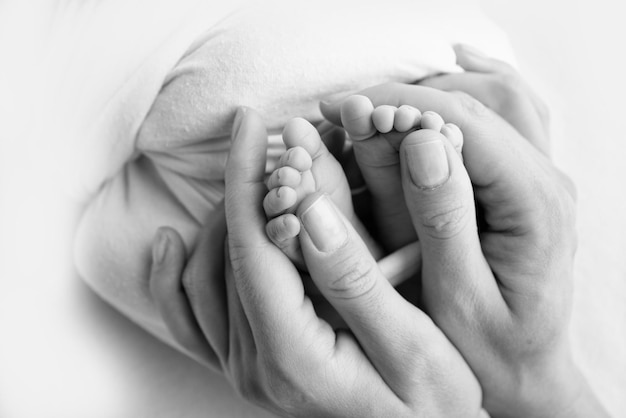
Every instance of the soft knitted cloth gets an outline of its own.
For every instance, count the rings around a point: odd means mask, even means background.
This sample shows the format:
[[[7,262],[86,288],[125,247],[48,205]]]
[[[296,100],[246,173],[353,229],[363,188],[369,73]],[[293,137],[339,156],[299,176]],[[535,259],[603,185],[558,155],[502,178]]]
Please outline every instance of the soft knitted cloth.
[[[147,287],[127,285],[147,280],[150,243],[158,226],[171,225],[181,232],[188,246],[192,245],[198,229],[224,196],[223,174],[229,146],[230,127],[237,107],[243,105],[258,109],[271,133],[278,133],[288,119],[298,115],[315,123],[321,120],[318,101],[342,96],[387,81],[412,82],[436,73],[458,71],[451,45],[457,42],[470,43],[492,55],[511,60],[510,49],[502,32],[480,13],[472,2],[393,1],[374,6],[366,2],[298,2],[282,1],[216,6],[203,2],[188,7],[156,6],[148,30],[151,34],[131,43],[121,35],[133,25],[115,27],[114,47],[120,59],[110,62],[96,61],[112,70],[98,68],[89,108],[81,116],[78,132],[73,133],[82,176],[75,192],[87,205],[78,231],[76,261],[80,273],[107,299],[148,328],[155,326]],[[94,65],[85,59],[79,65]]]

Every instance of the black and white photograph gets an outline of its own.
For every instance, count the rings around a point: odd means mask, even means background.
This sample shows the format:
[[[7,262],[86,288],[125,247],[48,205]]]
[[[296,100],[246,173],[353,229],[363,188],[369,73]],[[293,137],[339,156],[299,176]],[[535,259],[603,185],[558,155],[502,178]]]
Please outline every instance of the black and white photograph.
[[[0,418],[271,418],[275,417],[576,418],[626,417],[626,135],[622,132],[626,111],[626,8],[618,1],[374,0],[0,0]]]

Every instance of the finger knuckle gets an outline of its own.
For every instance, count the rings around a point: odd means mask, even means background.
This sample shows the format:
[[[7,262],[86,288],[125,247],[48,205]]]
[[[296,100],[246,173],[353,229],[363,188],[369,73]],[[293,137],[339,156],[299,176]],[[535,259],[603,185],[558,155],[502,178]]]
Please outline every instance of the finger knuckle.
[[[328,281],[328,289],[331,293],[333,297],[340,299],[354,299],[361,298],[372,292],[376,286],[376,276],[373,274],[375,267],[374,263],[368,260],[366,261],[350,258],[339,260],[335,266],[335,270],[339,272],[337,276]]]
[[[442,211],[441,208],[437,208],[424,211],[421,215],[421,221],[424,232],[434,239],[445,240],[451,239],[458,235],[466,226],[469,220],[470,207],[462,202],[454,202],[446,207],[448,208]]]

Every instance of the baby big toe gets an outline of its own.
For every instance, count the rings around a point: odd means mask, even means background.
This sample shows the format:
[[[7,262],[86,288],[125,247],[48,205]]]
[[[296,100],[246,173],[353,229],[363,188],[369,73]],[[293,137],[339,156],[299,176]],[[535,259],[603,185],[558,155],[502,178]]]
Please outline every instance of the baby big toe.
[[[354,95],[347,98],[341,106],[341,120],[344,128],[349,135],[354,140],[361,140],[369,138],[377,132],[372,120],[372,114],[375,108],[369,98],[359,95]]]

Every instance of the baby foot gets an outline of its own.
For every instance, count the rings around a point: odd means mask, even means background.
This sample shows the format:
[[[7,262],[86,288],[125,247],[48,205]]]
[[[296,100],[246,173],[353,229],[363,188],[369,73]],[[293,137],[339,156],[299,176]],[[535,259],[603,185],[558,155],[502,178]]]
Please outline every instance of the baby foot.
[[[400,163],[398,151],[401,142],[410,132],[427,129],[439,132],[451,142],[461,156],[463,137],[459,128],[453,124],[446,124],[440,115],[431,111],[421,112],[412,106],[404,105],[398,107],[382,105],[375,108],[366,96],[355,95],[348,98],[341,107],[341,117],[343,126],[353,140],[354,153],[364,179],[372,198],[372,208],[376,224],[378,237],[389,252],[394,251],[416,240],[417,236],[412,226],[411,219],[404,199],[400,174]]]
[[[354,214],[350,189],[341,165],[328,150],[315,127],[301,117],[288,121],[283,131],[283,140],[288,148],[280,159],[277,167],[269,177],[267,184],[269,190],[264,199],[263,205],[268,221],[266,228],[269,237],[299,268],[305,268],[297,236],[300,231],[300,223],[294,214],[299,204],[306,196],[315,192],[327,193],[343,214],[357,226],[358,222]]]

